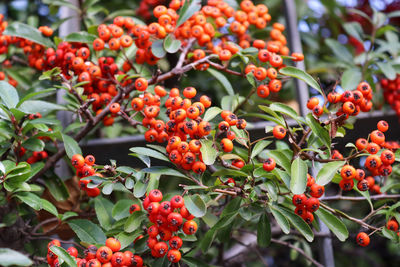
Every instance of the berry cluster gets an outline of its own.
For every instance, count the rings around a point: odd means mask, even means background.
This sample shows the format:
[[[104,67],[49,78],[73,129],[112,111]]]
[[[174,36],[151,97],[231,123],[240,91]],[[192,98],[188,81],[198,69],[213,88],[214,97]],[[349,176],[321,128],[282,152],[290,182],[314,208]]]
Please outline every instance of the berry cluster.
[[[398,76],[394,79],[392,80],[386,79],[382,79],[380,82],[384,92],[383,94],[386,101],[392,108],[396,113],[399,118],[400,116],[400,75],[396,75]]]
[[[94,245],[89,245],[88,247],[84,252],[84,258],[78,258],[78,250],[74,247],[69,247],[67,250],[68,253],[75,258],[77,263],[77,267],[84,267],[88,266],[93,267],[120,267],[124,266],[135,267],[139,267],[143,266],[143,259],[139,256],[134,254],[130,251],[121,252],[121,243],[116,239],[111,237],[106,240],[105,245],[98,248]],[[49,249],[53,246],[60,246],[60,241],[56,240],[52,240],[48,245],[48,249],[47,260],[48,264],[52,267],[59,267],[58,257]]]
[[[148,239],[147,240],[147,244],[151,251],[151,255],[156,258],[163,258],[166,254],[169,261],[175,263],[180,261],[181,257],[180,249],[183,243],[181,237],[178,236],[178,232],[181,231],[186,235],[192,235],[196,233],[198,227],[193,215],[186,209],[182,196],[178,195],[173,196],[170,201],[162,201],[163,197],[162,193],[157,189],[155,189],[150,191],[142,203],[143,207],[148,213],[148,217],[152,225],[147,228]],[[132,213],[140,210],[140,206],[136,204],[131,206],[130,211]]]
[[[98,173],[94,167],[95,161],[95,157],[91,155],[87,155],[85,158],[81,155],[80,154],[76,154],[72,156],[71,161],[72,166],[76,169],[76,174],[80,179],[79,184],[80,188],[86,192],[89,197],[95,197],[99,195],[101,190],[97,187],[89,188],[87,185],[92,181],[89,179],[82,179],[89,176],[97,176],[102,177],[102,174]]]
[[[315,183],[315,178],[308,174],[307,175],[307,187],[308,194],[307,194],[293,195],[292,199],[292,203],[296,206],[295,213],[300,216],[303,220],[309,224],[313,223],[314,217],[313,212],[317,211],[320,205],[319,199],[324,194],[325,190],[324,186],[319,185]],[[309,193],[311,197],[307,197]]]
[[[336,113],[337,116],[344,114],[346,119],[350,116],[354,116],[358,115],[360,111],[367,112],[371,110],[372,106],[372,101],[371,103],[372,95],[372,90],[370,86],[367,82],[361,82],[357,87],[357,89],[352,91],[344,91],[343,93],[339,93],[334,91],[329,93],[327,97],[328,102],[332,105],[336,104],[340,104],[338,109]],[[323,107],[319,105],[319,101],[317,97],[312,97],[307,104],[308,109],[312,110],[313,114],[318,117],[322,115],[324,111]]]

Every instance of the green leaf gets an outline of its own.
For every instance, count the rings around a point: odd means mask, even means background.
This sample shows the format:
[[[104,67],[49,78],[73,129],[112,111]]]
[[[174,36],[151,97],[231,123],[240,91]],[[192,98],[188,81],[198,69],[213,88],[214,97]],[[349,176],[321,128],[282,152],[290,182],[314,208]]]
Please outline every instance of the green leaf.
[[[324,164],[323,166],[319,171],[316,177],[316,183],[323,186],[327,184],[332,180],[336,173],[345,163],[344,161],[334,161]]]
[[[57,217],[58,217],[58,213],[57,209],[52,203],[45,199],[41,199],[41,204],[43,209],[56,216]]]
[[[223,111],[218,107],[211,107],[209,108],[208,108],[204,115],[203,120],[207,121],[211,121],[213,119],[219,114]]]
[[[213,142],[210,140],[201,139],[201,146],[200,150],[204,164],[209,165],[215,164],[214,163],[218,154],[218,150],[213,147]]]
[[[132,204],[134,204],[134,201],[129,199],[122,199],[117,202],[112,209],[112,217],[117,221],[125,218],[129,216],[130,215],[129,210]]]
[[[274,206],[270,205],[270,208],[271,212],[275,219],[277,223],[284,233],[287,234],[290,232],[290,225],[288,220],[287,219],[278,209],[274,208]]]
[[[361,25],[357,22],[346,22],[348,23],[343,23],[342,25],[345,31],[351,36],[357,39],[358,41],[363,42],[362,35],[363,30],[362,29]]]
[[[265,117],[261,117],[267,120],[273,121],[282,126],[285,126],[285,122],[282,116],[278,114],[269,107],[268,106],[260,105],[258,107],[265,112],[273,116],[273,118]],[[273,119],[274,118],[276,119]]]
[[[95,198],[95,209],[97,218],[99,222],[103,229],[108,230],[112,227],[113,220],[112,217],[111,212],[113,207],[113,203],[109,200],[99,196],[100,197]]]
[[[180,40],[175,39],[175,38],[172,34],[168,34],[166,38],[164,40],[163,46],[165,50],[169,53],[176,53],[180,48],[182,44]]]
[[[262,140],[260,141],[258,141],[254,147],[253,147],[250,158],[252,159],[256,156],[260,154],[266,147],[272,143],[272,141]]]
[[[228,169],[225,168],[218,170],[211,175],[214,176],[225,176],[242,177],[248,177],[249,175],[245,172],[238,170],[232,169]]]
[[[178,15],[179,15],[179,17],[176,24],[176,28],[177,28],[190,18],[198,11],[200,10],[201,6],[201,1],[199,0],[193,0],[191,1],[185,1],[185,2]]]
[[[188,178],[188,177],[180,172],[175,170],[168,167],[159,166],[155,166],[153,167],[147,168],[140,170],[144,173],[153,173],[170,176],[175,176],[184,178]]]
[[[328,130],[326,128],[322,127],[320,123],[313,117],[312,113],[310,113],[306,115],[306,121],[307,125],[311,128],[312,132],[319,138],[328,149],[330,149],[331,145],[331,141]]]
[[[276,150],[270,150],[272,151],[268,151],[268,155],[274,159],[277,164],[285,169],[287,171],[290,176],[291,170],[291,164],[290,159],[286,157],[286,156],[282,151]]]
[[[143,147],[133,147],[129,149],[131,151],[138,154],[147,156],[169,162],[170,161],[168,157],[161,153],[152,149],[147,148]]]
[[[290,117],[299,122],[304,122],[304,120],[300,117],[299,117],[297,113],[294,109],[289,106],[282,103],[273,103],[269,106],[271,110],[284,114]]]
[[[132,242],[141,234],[138,230],[138,232],[129,233],[121,232],[116,236],[116,239],[120,241],[121,245],[121,250],[127,247],[132,244]]]
[[[19,110],[24,112],[27,113],[31,114],[39,112],[43,115],[45,115],[55,110],[65,110],[65,107],[63,106],[39,100],[27,100],[20,105]]]
[[[65,42],[71,42],[88,43],[93,43],[93,41],[98,37],[94,35],[84,31],[80,31],[82,32],[74,32],[66,36],[64,39]]]
[[[225,75],[224,75],[220,72],[211,68],[208,68],[207,70],[210,74],[216,78],[219,83],[220,83],[227,93],[229,95],[233,96],[235,93],[232,86],[230,82],[226,77]]]
[[[124,225],[124,231],[130,233],[134,231],[139,228],[143,220],[145,220],[146,216],[145,212],[141,211],[135,211],[135,212],[131,214],[127,220]]]
[[[77,265],[75,258],[70,255],[64,248],[56,246],[53,246],[49,248],[53,253],[57,255],[59,259],[60,261],[60,259],[69,266],[73,266]]]
[[[34,42],[38,44],[40,44],[46,47],[52,47],[53,45],[49,38],[45,38],[39,30],[33,27],[23,23],[19,22],[14,22],[10,24],[9,24],[5,31],[4,30],[3,35],[7,35],[20,37]]]
[[[15,195],[15,196],[23,202],[35,210],[41,210],[42,208],[42,203],[40,197],[32,193],[28,192],[21,192]]]
[[[84,219],[76,219],[68,222],[68,224],[71,228],[77,235],[79,239],[83,242],[89,243],[92,244],[105,244],[106,238],[106,237],[101,228],[92,222],[88,220]]]
[[[82,155],[82,153],[81,149],[76,141],[71,137],[62,133],[62,137],[67,156],[71,159],[74,156],[72,155],[78,154]]]
[[[292,211],[284,207],[280,206],[273,206],[275,207],[283,214],[298,231],[305,237],[307,241],[312,242],[314,238],[314,235],[309,225],[299,216]]]
[[[349,233],[345,225],[342,221],[332,214],[323,208],[321,207],[315,212],[319,219],[321,219],[328,227],[337,237],[340,241],[344,242],[348,237]]]
[[[322,90],[316,80],[310,75],[304,71],[294,67],[290,66],[288,67],[286,67],[279,70],[280,73],[284,75],[297,78],[305,82],[310,86],[315,89],[316,89],[322,96],[323,94]]]
[[[3,81],[0,81],[0,97],[3,103],[9,108],[15,108],[17,105],[19,101],[19,97],[16,89],[11,85],[7,82]]]
[[[333,39],[325,39],[325,43],[333,52],[337,58],[345,62],[347,62],[351,63],[351,61],[353,57],[349,51],[345,46],[341,44],[337,41]]]
[[[67,211],[67,213],[66,211],[63,215],[62,213],[61,220],[64,221],[70,218],[78,216],[78,214],[74,212]]]
[[[270,223],[268,217],[266,213],[262,213],[264,214],[261,214],[259,221],[257,225],[257,242],[258,246],[263,247],[268,247],[271,241],[271,228]]]
[[[154,56],[158,58],[163,58],[166,54],[166,50],[164,48],[163,44],[163,40],[157,40],[152,43],[151,50]]]
[[[0,248],[0,259],[1,265],[6,267],[15,265],[18,266],[30,266],[34,263],[29,259],[29,257],[17,251],[13,250],[9,248]]]
[[[146,192],[147,186],[148,185],[142,182],[143,181],[139,181],[134,185],[134,189],[133,193],[136,198],[142,197]]]
[[[33,137],[32,137],[23,142],[22,145],[25,148],[32,151],[42,151],[44,149],[45,145],[43,141],[37,138]]]
[[[298,157],[292,162],[291,169],[291,175],[290,188],[293,194],[301,194],[305,192],[307,181],[307,177],[308,167],[306,162],[304,161],[299,157]]]
[[[62,201],[66,200],[69,196],[68,190],[64,183],[62,179],[56,175],[52,175],[51,177],[46,176],[43,178],[46,186],[53,197],[58,201]]]
[[[200,196],[201,195],[196,194],[194,195],[190,195],[192,196],[186,195],[184,198],[185,201],[185,205],[189,212],[196,217],[202,217],[206,214],[207,210],[206,204]]]
[[[362,77],[362,75],[359,69],[357,68],[350,68],[343,72],[341,82],[341,86],[342,86],[344,90],[354,90],[361,81]]]
[[[378,62],[376,63],[381,70],[384,75],[390,80],[394,80],[396,77],[396,71],[393,67],[389,62]]]

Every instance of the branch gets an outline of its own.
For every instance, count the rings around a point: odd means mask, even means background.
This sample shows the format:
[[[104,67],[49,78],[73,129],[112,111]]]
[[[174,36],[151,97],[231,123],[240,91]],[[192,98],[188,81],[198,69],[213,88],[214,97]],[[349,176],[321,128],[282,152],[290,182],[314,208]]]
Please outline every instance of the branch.
[[[324,267],[324,265],[323,265],[305,253],[305,251],[300,248],[293,245],[287,242],[280,240],[272,238],[271,237],[271,242],[285,246],[289,247],[290,248],[295,250],[304,256],[307,260],[311,261],[314,265],[320,267]]]
[[[226,73],[242,77],[244,77],[246,76],[242,73],[235,71],[231,70],[224,66],[217,63],[211,61],[207,61],[208,64],[216,69],[226,72]]]

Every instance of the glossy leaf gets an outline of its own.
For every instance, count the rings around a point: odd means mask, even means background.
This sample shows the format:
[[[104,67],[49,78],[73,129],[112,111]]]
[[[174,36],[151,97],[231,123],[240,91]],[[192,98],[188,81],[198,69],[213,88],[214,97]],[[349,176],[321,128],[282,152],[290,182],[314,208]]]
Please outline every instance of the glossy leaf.
[[[224,75],[220,72],[211,68],[208,68],[207,71],[208,72],[213,76],[216,78],[216,79],[222,86],[225,90],[227,94],[233,96],[235,93],[233,88],[230,82],[226,77],[225,75]]]
[[[29,259],[29,257],[17,251],[13,250],[9,248],[0,248],[0,259],[1,265],[6,267],[11,266],[30,266],[34,263]]]
[[[106,238],[106,237],[101,228],[92,222],[88,220],[84,219],[76,219],[68,222],[68,224],[71,228],[77,235],[79,239],[83,242],[89,243],[92,244],[105,244]]]
[[[40,113],[43,115],[45,115],[53,111],[58,110],[65,110],[65,107],[60,105],[47,102],[40,100],[28,100],[24,102],[19,106],[20,110],[26,113],[32,114],[35,113]]]
[[[262,140],[260,141],[258,141],[254,147],[253,147],[250,158],[253,158],[260,154],[266,147],[272,143],[272,141]]]
[[[337,172],[345,163],[344,161],[332,161],[334,162],[325,163],[319,171],[316,177],[316,183],[323,186],[324,185],[328,184],[333,178]]]
[[[139,228],[143,220],[145,220],[146,216],[146,214],[142,211],[137,211],[133,213],[129,216],[129,217],[125,223],[124,227],[124,231],[130,233],[134,231]]]
[[[77,264],[75,258],[70,255],[64,248],[56,246],[53,246],[49,248],[53,253],[57,255],[59,259],[60,261],[60,259],[69,266],[74,266]]]
[[[177,28],[186,21],[193,16],[196,12],[200,10],[201,6],[201,1],[199,0],[193,0],[191,1],[186,1],[180,10],[178,19],[175,27]]]
[[[313,117],[312,113],[310,113],[306,115],[306,121],[307,125],[311,128],[312,132],[319,138],[328,149],[330,149],[331,143],[331,141],[328,130],[326,128],[322,127],[320,123]]]
[[[271,212],[275,219],[277,223],[284,233],[287,234],[290,232],[290,225],[288,220],[278,209],[274,208],[275,207],[271,205],[270,208]]]
[[[143,147],[133,147],[129,149],[131,151],[138,154],[147,156],[165,161],[170,162],[169,158],[163,154],[159,152],[152,149],[147,148]]]
[[[108,230],[112,227],[113,220],[111,214],[112,209],[113,207],[113,203],[109,200],[99,196],[97,197],[96,197],[94,202],[95,204],[95,209],[97,218],[99,222],[103,229]]]
[[[49,38],[44,37],[41,32],[37,29],[33,27],[23,23],[19,22],[13,22],[12,24],[11,22],[3,33],[3,35],[7,35],[19,37],[32,41],[38,44],[40,44],[46,47],[52,47],[53,45]]]
[[[195,216],[196,217],[202,217],[206,214],[207,210],[206,204],[200,196],[199,194],[194,194],[196,195],[190,195],[192,196],[187,195],[184,197],[185,203],[185,205],[189,212]]]
[[[75,32],[71,33],[64,38],[64,41],[69,42],[89,43],[92,44],[93,42],[97,37],[94,35],[87,32],[82,31],[80,32]]]
[[[304,71],[294,67],[291,66],[280,69],[279,71],[281,74],[297,78],[305,82],[310,86],[315,89],[322,95],[322,90],[316,80],[310,75]]]
[[[152,43],[151,50],[154,56],[156,56],[158,58],[163,58],[166,54],[166,50],[164,48],[163,44],[163,40],[157,40]]]
[[[16,89],[11,85],[7,82],[3,81],[0,81],[0,98],[5,105],[9,108],[12,108],[16,107],[19,101],[19,97]]]
[[[61,133],[63,141],[67,156],[70,158],[71,158],[76,154],[82,154],[81,148],[80,148],[78,143],[71,137],[67,135]]]
[[[308,167],[306,162],[299,157],[292,162],[291,169],[291,175],[290,188],[293,194],[301,194],[305,192],[307,181],[307,177]]]
[[[314,235],[309,225],[299,216],[292,211],[284,207],[278,206],[273,206],[275,207],[283,214],[298,231],[305,237],[307,241],[312,242],[314,238]]]
[[[218,107],[211,107],[209,108],[208,108],[204,115],[203,120],[207,121],[211,121],[213,119],[223,111]]]
[[[176,53],[180,48],[182,44],[180,40],[175,39],[175,38],[172,34],[168,34],[166,38],[164,40],[163,46],[165,50],[169,53]]]
[[[349,233],[344,223],[339,219],[328,211],[321,207],[314,213],[317,215],[319,219],[323,221],[332,232],[336,235],[339,240],[343,242],[348,238],[349,234]]]

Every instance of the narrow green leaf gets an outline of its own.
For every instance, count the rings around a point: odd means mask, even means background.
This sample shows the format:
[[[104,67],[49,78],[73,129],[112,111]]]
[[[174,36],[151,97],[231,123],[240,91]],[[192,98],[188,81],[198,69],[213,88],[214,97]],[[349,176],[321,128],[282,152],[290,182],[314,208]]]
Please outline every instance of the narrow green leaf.
[[[286,218],[279,210],[275,208],[271,205],[270,208],[271,212],[275,219],[277,223],[284,233],[287,234],[290,232],[290,226],[289,222]]]
[[[62,137],[67,156],[71,159],[73,155],[78,154],[82,154],[82,152],[80,148],[78,143],[71,137],[62,133]]]
[[[147,168],[140,170],[144,173],[153,173],[170,176],[175,176],[184,178],[188,178],[187,176],[176,170],[172,169],[168,167],[159,166],[155,166],[153,167]]]
[[[396,77],[396,71],[393,67],[391,63],[387,62],[378,62],[376,63],[381,70],[384,75],[390,80],[394,80]]]
[[[75,32],[71,33],[64,38],[64,41],[67,42],[75,42],[84,43],[88,43],[92,44],[93,42],[97,37],[94,35],[84,31],[80,31],[82,32]]]
[[[288,76],[297,78],[305,82],[310,86],[315,89],[322,95],[323,95],[322,90],[316,80],[310,75],[304,71],[294,67],[290,66],[289,66],[279,70],[280,73]]]
[[[306,115],[306,121],[307,125],[311,128],[312,132],[317,136],[328,149],[330,149],[331,145],[331,141],[328,130],[326,128],[322,127],[320,123],[316,121],[317,120],[313,117],[312,113],[310,113]]]
[[[334,176],[337,172],[345,163],[344,161],[334,161],[324,164],[323,166],[319,171],[316,177],[316,183],[323,186],[324,185],[328,184],[333,178]]]
[[[103,229],[108,230],[112,227],[113,220],[111,214],[111,213],[113,207],[113,203],[109,200],[99,196],[100,197],[95,198],[95,209],[97,218],[99,222]]]
[[[208,68],[207,70],[211,75],[215,77],[225,90],[227,94],[233,96],[235,93],[233,88],[230,82],[226,77],[225,75],[224,75],[220,72],[211,68]]]
[[[270,223],[268,217],[266,213],[262,213],[264,214],[261,214],[259,221],[257,225],[257,244],[261,247],[268,247],[271,241],[271,228]]]
[[[36,113],[41,113],[42,115],[46,115],[51,112],[57,110],[65,110],[65,107],[60,105],[40,100],[27,100],[20,105],[19,108],[20,111],[31,114]]]
[[[147,148],[143,147],[133,147],[129,149],[131,151],[138,154],[147,156],[165,161],[170,162],[169,158],[163,154],[159,152],[152,149]]]
[[[308,170],[307,163],[304,161],[299,157],[292,162],[291,169],[291,175],[290,188],[293,194],[301,194],[305,192],[307,181],[307,172]]]
[[[134,201],[129,199],[121,199],[116,203],[112,209],[112,217],[117,221],[127,217],[130,215],[129,210],[132,204],[134,204]]]
[[[305,237],[307,241],[312,242],[314,238],[314,235],[309,225],[299,216],[292,211],[284,207],[275,205],[277,206],[273,206],[275,207],[283,214],[298,231]]]
[[[252,159],[256,156],[260,154],[266,147],[272,143],[272,141],[262,140],[258,142],[257,142],[255,146],[253,147],[250,158]]]
[[[218,170],[211,175],[214,176],[225,176],[242,177],[248,177],[248,174],[245,172],[238,170],[231,169],[227,169],[223,168],[223,169]]]
[[[190,18],[198,11],[200,10],[201,6],[201,1],[199,0],[194,0],[190,1],[186,1],[180,10],[179,14],[179,17],[176,24],[176,28],[177,28]]]
[[[331,39],[325,39],[325,43],[333,52],[336,57],[342,61],[351,63],[351,61],[353,57],[352,55],[346,47],[338,42],[337,40]]]
[[[349,233],[345,225],[342,221],[332,214],[323,208],[321,207],[315,212],[319,219],[321,219],[328,227],[337,237],[340,241],[344,242],[348,237]]]
[[[75,258],[70,255],[64,248],[56,246],[53,246],[49,248],[53,253],[57,255],[59,259],[60,261],[60,259],[69,266],[73,266],[77,265]]]

